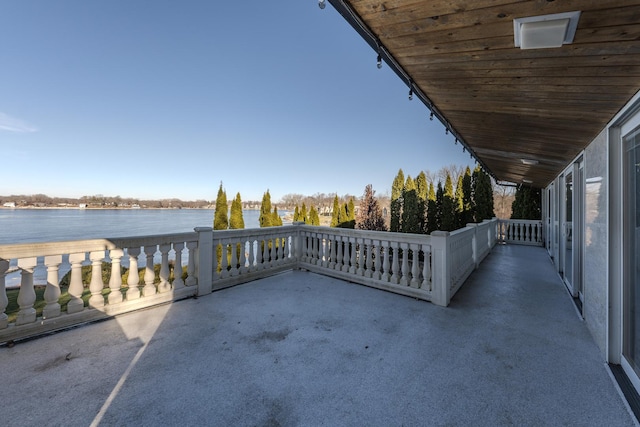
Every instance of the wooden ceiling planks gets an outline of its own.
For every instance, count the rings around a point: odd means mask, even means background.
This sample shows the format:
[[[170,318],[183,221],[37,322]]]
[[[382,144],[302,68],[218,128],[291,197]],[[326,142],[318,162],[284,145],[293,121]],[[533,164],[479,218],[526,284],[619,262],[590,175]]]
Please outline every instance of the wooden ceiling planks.
[[[606,124],[640,88],[640,0],[430,0],[345,0],[414,83],[433,103],[446,120],[498,179],[516,182],[530,181],[539,186],[546,186],[603,129]],[[572,11],[582,11],[573,44],[559,48],[522,50],[514,46],[513,19]],[[523,165],[522,158],[538,159],[538,165]]]

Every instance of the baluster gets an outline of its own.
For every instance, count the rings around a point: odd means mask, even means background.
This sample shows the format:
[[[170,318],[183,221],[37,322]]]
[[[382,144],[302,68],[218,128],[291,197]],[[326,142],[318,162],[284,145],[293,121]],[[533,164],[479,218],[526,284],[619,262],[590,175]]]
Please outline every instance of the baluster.
[[[366,254],[365,268],[364,275],[365,277],[370,278],[373,276],[372,267],[373,262],[372,261],[373,244],[372,240],[368,239],[365,239],[363,244],[365,248]]]
[[[238,244],[239,251],[240,257],[240,271],[243,273],[247,272],[248,270],[249,263],[247,257],[248,259],[248,250],[247,252],[248,242],[246,241],[242,241],[244,242]]]
[[[410,286],[415,288],[419,288],[420,284],[419,275],[419,254],[420,246],[417,244],[411,244],[410,247],[412,251],[412,258],[411,275]]]
[[[262,258],[262,269],[266,269],[268,267],[269,263],[269,241],[266,237],[264,241],[264,244]]]
[[[270,257],[269,267],[273,267],[275,264],[277,260],[276,250],[277,242],[277,238],[274,238],[271,240]]]
[[[334,236],[333,243],[336,247],[336,261],[334,264],[334,268],[339,271],[342,269],[342,262],[344,258],[344,256],[342,253],[342,237],[340,236]]]
[[[408,264],[409,250],[409,244],[405,243],[401,243],[400,246],[402,250],[402,263],[401,268],[402,276],[400,280],[400,284],[404,286],[409,286],[409,268]]]
[[[316,234],[314,233],[310,233],[310,249],[309,262],[313,264],[317,264],[317,252],[318,254],[317,247],[317,243]]]
[[[261,245],[266,244],[263,240],[262,242],[258,240],[257,239],[254,247],[255,251],[255,260],[256,258],[255,265],[257,270],[260,270],[264,268],[263,261],[263,249]]]
[[[104,296],[101,294],[104,287],[102,276],[102,262],[105,256],[105,251],[96,251],[94,252],[90,252],[90,259],[92,263],[92,268],[90,285],[89,287],[91,294],[89,301],[89,307],[94,308],[99,307],[103,307],[105,304]]]
[[[43,320],[49,318],[54,318],[59,316],[61,311],[59,301],[61,293],[59,286],[59,266],[62,262],[62,255],[56,255],[52,256],[46,256],[44,259],[45,266],[47,267],[47,285],[44,294],[45,306],[42,314]]]
[[[425,290],[431,290],[431,247],[427,245],[423,245],[423,253],[424,257],[423,268],[423,273],[422,271],[423,278],[421,288]]]
[[[350,251],[353,249],[349,243],[349,238],[345,236],[342,237],[343,243],[342,241],[343,247],[343,260],[342,271],[347,272],[348,272],[349,268],[350,260]]]
[[[70,314],[80,312],[84,310],[84,303],[81,298],[84,288],[82,280],[82,264],[86,258],[86,254],[84,253],[69,254],[69,262],[71,265],[71,274],[68,292],[71,298],[67,305],[67,313]]]
[[[169,277],[170,269],[169,271],[168,253],[171,248],[171,244],[163,244],[158,246],[161,253],[161,267],[159,273],[159,277],[160,281],[158,285],[158,293],[170,291],[171,287],[169,281]]]
[[[390,269],[389,254],[389,250],[390,246],[388,241],[384,241],[383,243],[382,241],[383,264],[383,272],[381,276],[381,279],[386,282],[390,281],[390,277],[389,273]]]
[[[391,266],[392,271],[391,280],[390,278],[391,283],[398,284],[400,279],[399,274],[399,263],[398,259],[399,253],[398,249],[400,244],[397,242],[391,242],[392,252],[392,268]]]
[[[356,239],[354,238],[349,238],[350,248],[351,259],[350,264],[349,273],[353,274],[356,272],[357,258],[357,250]]]
[[[33,306],[35,302],[36,297],[33,280],[33,271],[37,264],[37,258],[34,257],[19,259],[18,262],[18,266],[21,270],[21,283],[17,300],[18,304],[20,308],[16,320],[16,325],[21,325],[35,322],[36,318],[36,311]]]
[[[336,265],[336,246],[337,248],[336,236],[330,236],[329,244],[330,246],[330,258],[328,266],[331,269],[335,269]]]
[[[108,253],[111,260],[111,273],[108,286],[110,290],[108,297],[108,304],[114,304],[119,303],[123,301],[122,286],[121,257],[122,258],[125,252],[121,249],[113,249]]]
[[[220,249],[221,247],[221,272],[220,277],[223,278],[229,277],[230,273],[229,272],[229,267],[228,250],[228,244],[225,242],[221,242]]]
[[[249,263],[249,271],[253,271],[256,270],[257,263],[258,257],[257,248],[258,242],[259,241],[255,240],[249,242],[249,255],[248,259]]]
[[[127,282],[128,289],[126,293],[126,297],[127,301],[134,300],[140,298],[140,291],[138,287],[139,283],[138,262],[138,257],[141,252],[140,247],[135,248],[128,248],[127,251],[129,258],[129,268]]]
[[[154,284],[155,278],[154,266],[153,261],[153,257],[157,249],[156,245],[144,246],[144,252],[146,256],[145,270],[143,278],[145,285],[143,288],[142,293],[144,297],[150,296],[156,294],[156,288]]]
[[[229,244],[231,251],[230,272],[230,276],[235,276],[239,274],[238,265],[238,256],[237,258],[238,243],[233,243],[233,242]]]
[[[185,286],[193,286],[197,284],[197,279],[195,276],[195,263],[197,255],[197,241],[193,241],[191,242],[187,242],[188,255],[187,274],[187,278],[185,282]],[[217,263],[217,257],[214,257],[214,264]],[[217,270],[217,266],[214,267],[214,274]]]
[[[364,276],[365,265],[366,249],[363,238],[356,238],[355,241],[354,246],[356,250],[357,258],[355,264],[357,267],[355,273],[359,276]]]
[[[173,243],[173,248],[175,253],[174,272],[173,270],[174,278],[172,286],[174,290],[180,289],[186,287],[182,278],[183,271],[182,266],[182,251],[184,247],[183,241],[178,243]]]
[[[8,304],[8,298],[6,292],[6,273],[9,268],[10,263],[9,260],[0,259],[0,329],[4,329],[8,327],[8,317],[5,311]]]
[[[382,253],[380,249],[380,240],[373,240],[372,243],[372,251],[371,249],[372,254],[375,254],[374,259],[374,270],[371,275],[372,278],[376,280],[381,280],[382,257]]]

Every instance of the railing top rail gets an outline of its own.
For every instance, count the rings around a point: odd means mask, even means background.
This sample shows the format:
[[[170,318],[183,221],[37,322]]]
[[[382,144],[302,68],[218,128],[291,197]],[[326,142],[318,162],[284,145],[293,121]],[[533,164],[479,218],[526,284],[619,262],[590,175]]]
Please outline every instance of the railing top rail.
[[[213,230],[213,239],[244,237],[257,237],[268,236],[276,234],[280,235],[290,233],[294,233],[298,226],[290,225],[281,226],[258,228],[241,229],[219,230]]]
[[[127,237],[108,238],[79,240],[74,240],[51,242],[38,242],[4,245],[0,245],[0,259],[10,259],[40,256],[58,255],[64,253],[75,253],[108,250],[125,247],[140,246],[169,243],[178,241],[190,241],[197,240],[197,233],[193,232],[169,234]]]
[[[353,229],[339,228],[320,226],[300,225],[301,229],[304,231],[320,233],[331,235],[337,235],[347,237],[355,237],[386,241],[396,241],[410,243],[429,244],[431,237],[428,235],[423,234],[401,233],[396,233],[381,231],[377,231]]]
[[[533,224],[537,224],[542,223],[542,220],[522,219],[499,219],[498,221],[501,223],[514,223]]]

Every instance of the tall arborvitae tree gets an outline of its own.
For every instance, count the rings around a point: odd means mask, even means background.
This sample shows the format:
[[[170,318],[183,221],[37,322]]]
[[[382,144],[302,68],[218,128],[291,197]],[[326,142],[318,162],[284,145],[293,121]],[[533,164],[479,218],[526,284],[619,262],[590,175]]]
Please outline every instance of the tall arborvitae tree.
[[[309,214],[307,220],[307,224],[315,226],[319,226],[320,224],[320,220],[318,212],[314,206],[312,205],[310,209]]]
[[[337,194],[334,198],[333,205],[332,216],[330,224],[331,227],[338,227],[339,223],[340,208],[339,201]]]
[[[541,219],[541,189],[522,185],[517,188],[515,195],[515,198],[512,204],[512,212],[511,219],[528,219],[537,220]]]
[[[216,207],[214,216],[213,230],[225,230],[229,228],[228,209],[226,190],[225,192],[221,183],[217,194],[216,203]]]
[[[452,180],[450,175],[448,172],[445,179],[445,184],[443,193],[441,217],[441,230],[446,231],[451,231],[455,230],[457,225],[456,220],[456,216],[454,194]]]
[[[299,208],[296,204],[293,216],[293,220],[294,222],[298,222],[299,220]]]
[[[398,173],[393,182],[391,190],[390,211],[390,231],[395,232],[400,232],[402,227],[401,219],[403,203],[402,196],[405,183],[404,174],[401,168]]]
[[[403,198],[403,206],[401,218],[402,228],[403,233],[421,233],[421,221],[420,209],[416,185],[411,176],[407,176],[406,182],[403,191],[402,200]]]
[[[372,184],[368,184],[365,188],[364,195],[360,204],[360,208],[356,220],[356,229],[366,230],[386,231],[386,227],[381,208],[377,200],[374,196],[375,192],[372,188]]]
[[[355,228],[356,216],[355,207],[355,203],[353,197],[349,200],[347,208],[348,210],[348,214],[349,228]]]
[[[436,194],[433,182],[430,182],[429,186],[429,190],[427,202],[427,233],[430,233],[434,231],[438,230],[438,224],[437,207]]]
[[[242,205],[241,197],[239,191],[235,198],[232,202],[230,213],[229,226],[230,229],[244,229],[245,227],[243,216]]]
[[[271,208],[271,199],[270,195],[269,190],[266,191],[268,192],[264,193],[260,210],[260,215],[259,219],[260,227],[271,227],[273,218]]]
[[[282,219],[278,213],[277,207],[274,207],[274,210],[272,214],[272,222],[271,220],[272,226],[283,226]]]
[[[301,209],[299,212],[299,215],[298,220],[302,222],[308,223],[308,217],[306,205],[303,201]]]
[[[438,181],[436,193],[436,229],[442,231],[443,202],[444,202],[444,193],[441,181]]]
[[[464,227],[466,224],[463,223],[464,217],[464,199],[463,186],[464,174],[460,174],[458,178],[457,184],[455,190],[455,202],[454,200],[455,209],[456,229]]]
[[[485,219],[490,219],[494,216],[493,201],[493,193],[491,183],[491,178],[478,165],[474,171],[472,176],[473,184],[473,190],[475,209],[475,222],[481,222]]]
[[[420,233],[427,233],[427,204],[429,188],[425,172],[420,172],[415,181],[416,185],[418,200],[418,209],[420,217]]]
[[[470,169],[467,165],[465,172],[463,176],[462,186],[463,198],[463,207],[462,218],[461,222],[462,226],[466,226],[466,224],[474,222],[474,215],[475,209],[473,201],[472,178]]]

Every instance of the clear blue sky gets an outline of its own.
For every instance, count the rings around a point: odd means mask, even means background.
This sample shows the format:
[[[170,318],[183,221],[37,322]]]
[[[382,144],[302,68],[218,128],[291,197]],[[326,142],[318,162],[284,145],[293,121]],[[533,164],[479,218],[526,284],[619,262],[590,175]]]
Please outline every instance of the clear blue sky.
[[[3,157],[0,172],[0,195],[41,193],[69,197],[98,194],[140,198],[214,199],[221,180],[230,198],[240,191],[243,200],[259,200],[268,188],[274,201],[288,193],[330,193],[362,195],[365,186],[370,183],[378,194],[388,193],[399,168],[415,177],[421,170],[435,171],[448,164],[472,165],[470,159],[437,120],[429,121],[427,108],[418,100],[408,101],[408,88],[386,65],[377,70],[375,53],[331,6],[319,10],[317,0],[237,1],[164,1],[8,0],[0,4],[0,148]]]

